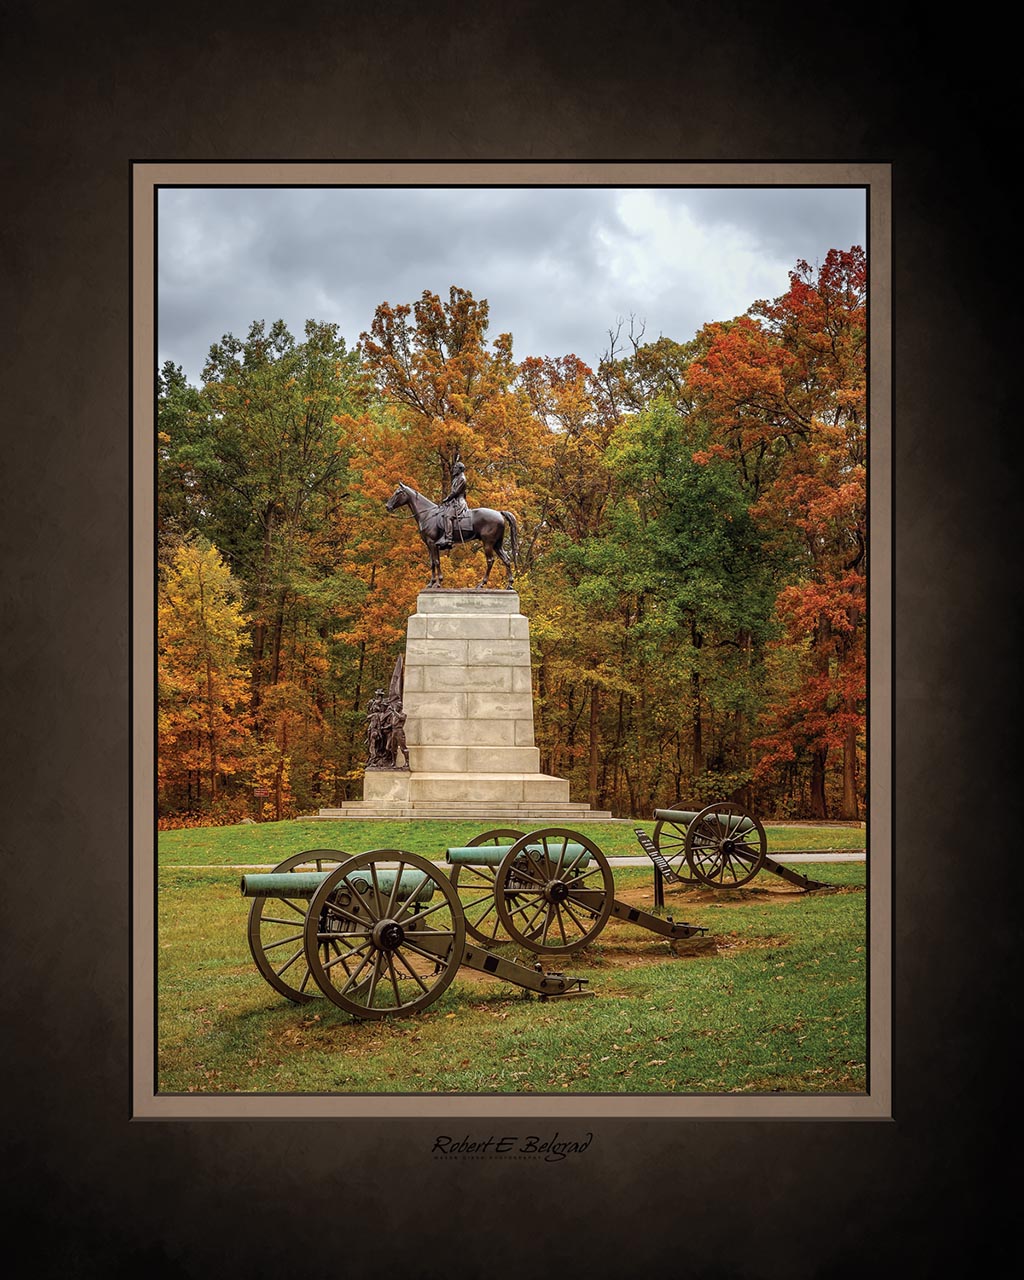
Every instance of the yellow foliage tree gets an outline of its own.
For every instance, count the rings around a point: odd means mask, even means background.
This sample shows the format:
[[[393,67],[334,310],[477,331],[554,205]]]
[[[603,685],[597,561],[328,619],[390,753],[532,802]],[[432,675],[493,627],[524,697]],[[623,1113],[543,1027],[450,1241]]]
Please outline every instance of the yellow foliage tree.
[[[250,736],[245,711],[248,687],[246,619],[239,602],[240,591],[216,547],[207,540],[197,536],[180,542],[159,583],[158,618],[158,720],[161,799],[165,806],[189,810],[217,802],[224,780],[245,768]]]

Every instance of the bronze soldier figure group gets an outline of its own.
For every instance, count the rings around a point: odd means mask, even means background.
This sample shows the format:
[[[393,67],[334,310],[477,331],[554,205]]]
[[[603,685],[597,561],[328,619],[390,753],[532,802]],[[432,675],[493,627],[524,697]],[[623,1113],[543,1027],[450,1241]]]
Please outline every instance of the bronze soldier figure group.
[[[368,753],[366,769],[393,769],[409,767],[409,756],[404,729],[407,717],[404,711],[401,696],[387,694],[379,687],[368,705],[366,734]],[[404,766],[397,763],[399,752],[404,755]]]

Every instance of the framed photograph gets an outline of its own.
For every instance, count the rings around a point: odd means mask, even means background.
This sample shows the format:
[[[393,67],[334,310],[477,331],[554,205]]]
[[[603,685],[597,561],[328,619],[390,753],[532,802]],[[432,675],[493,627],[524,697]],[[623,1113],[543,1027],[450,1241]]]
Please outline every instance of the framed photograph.
[[[137,163],[132,168],[133,763],[132,932],[132,1115],[139,1119],[408,1118],[447,1124],[434,1158],[564,1159],[586,1148],[589,1118],[885,1120],[892,1110],[892,359],[890,166],[864,163]]]

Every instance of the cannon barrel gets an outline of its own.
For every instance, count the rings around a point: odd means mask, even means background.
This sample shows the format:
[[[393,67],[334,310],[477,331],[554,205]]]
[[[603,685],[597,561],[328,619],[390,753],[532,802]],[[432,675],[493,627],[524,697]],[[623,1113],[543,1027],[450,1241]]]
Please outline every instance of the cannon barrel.
[[[456,865],[498,866],[513,847],[513,844],[453,847],[447,849],[445,854],[447,862]],[[590,860],[590,855],[581,844],[570,842],[566,847],[563,863],[563,869],[574,864],[579,867],[586,866]],[[543,855],[544,849],[539,844],[526,846],[528,850],[536,855]],[[553,856],[550,849],[547,857]]]
[[[241,877],[241,894],[248,897],[311,898],[332,872],[288,873],[260,873]],[[418,902],[429,901],[434,892],[433,884],[421,873],[414,871],[403,873],[400,880],[399,894],[402,901],[412,897]],[[373,879],[366,870],[361,869],[346,879],[361,893],[373,892]],[[380,892],[390,894],[396,878],[395,870],[377,870],[376,880]]]
[[[664,809],[654,809],[654,820],[674,823],[681,826],[689,826],[701,811],[688,811]],[[748,816],[738,814],[733,816],[732,820],[735,824],[730,832],[731,835],[744,834],[755,830],[755,824]],[[722,815],[715,815],[717,821],[722,825],[723,821]]]

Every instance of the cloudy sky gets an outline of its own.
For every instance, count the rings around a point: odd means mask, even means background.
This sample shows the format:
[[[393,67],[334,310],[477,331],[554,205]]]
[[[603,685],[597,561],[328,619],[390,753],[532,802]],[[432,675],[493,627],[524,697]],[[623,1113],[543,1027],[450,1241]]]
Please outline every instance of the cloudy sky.
[[[484,189],[198,188],[160,190],[158,200],[158,360],[182,365],[190,381],[198,383],[209,346],[229,332],[243,338],[253,320],[283,319],[298,339],[307,319],[335,322],[351,348],[369,326],[378,303],[412,303],[427,289],[445,298],[453,283],[490,302],[490,334],[512,332],[515,356],[575,354],[594,366],[608,345],[608,334],[621,318],[626,333],[631,315],[645,326],[645,342],[663,335],[685,342],[707,321],[730,319],[758,300],[781,295],[798,259],[819,263],[829,249],[865,245],[865,199],[863,189],[821,188],[490,188]]]

